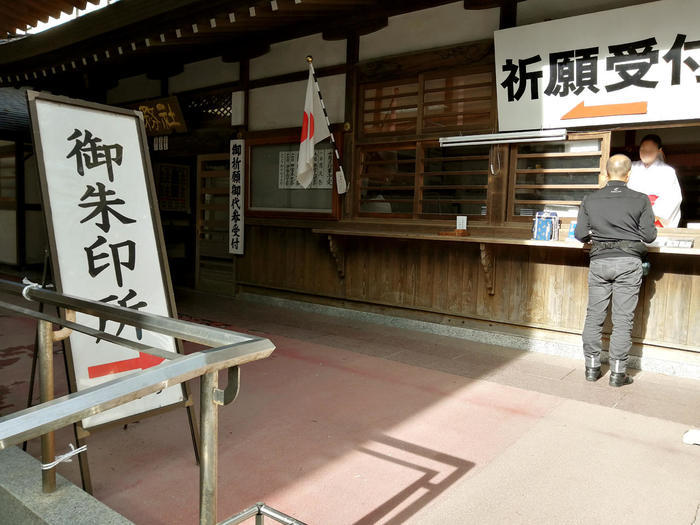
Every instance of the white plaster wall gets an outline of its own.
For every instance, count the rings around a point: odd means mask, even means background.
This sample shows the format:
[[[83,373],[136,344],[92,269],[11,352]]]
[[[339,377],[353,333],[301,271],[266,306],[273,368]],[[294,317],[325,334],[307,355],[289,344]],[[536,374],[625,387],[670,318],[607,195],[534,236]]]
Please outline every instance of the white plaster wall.
[[[146,74],[120,79],[118,85],[107,92],[107,104],[117,104],[151,98],[156,98],[160,96],[160,81],[148,79]]]
[[[0,263],[13,264],[17,264],[16,214],[16,210],[0,210]]]
[[[307,80],[271,86],[251,90],[250,95],[249,118],[249,129],[253,131],[291,127],[301,127]],[[345,74],[319,78],[319,86],[321,90],[331,123],[339,123],[344,121],[345,94]]]
[[[250,79],[256,79],[289,73],[306,69],[305,57],[309,54],[313,56],[314,67],[317,68],[345,63],[346,55],[346,40],[332,41],[324,41],[321,34],[316,34],[271,45],[270,52],[260,57],[250,60]]]
[[[647,3],[652,0],[568,0],[564,1],[560,0],[529,0],[525,2],[518,3],[517,24],[522,25],[530,24],[544,21],[563,18],[612,9]]]
[[[211,86],[238,81],[240,78],[240,67],[239,63],[224,63],[220,56],[208,59],[191,63],[185,65],[182,73],[169,78],[169,89],[170,93],[176,93]]]
[[[498,8],[479,10],[465,10],[463,1],[459,1],[441,6],[405,14],[389,18],[389,23],[387,27],[371,34],[362,36],[360,40],[360,60],[375,58],[391,55],[480,40],[493,38],[493,31],[498,29],[500,12]]]

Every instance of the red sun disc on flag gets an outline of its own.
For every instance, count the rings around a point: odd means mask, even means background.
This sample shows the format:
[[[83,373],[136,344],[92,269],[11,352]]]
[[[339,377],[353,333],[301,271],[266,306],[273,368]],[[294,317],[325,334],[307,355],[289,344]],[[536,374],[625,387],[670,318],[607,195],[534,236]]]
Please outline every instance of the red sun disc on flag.
[[[313,114],[310,115],[305,111],[303,115],[303,120],[301,136],[300,142],[304,142],[307,138],[312,139],[314,135],[314,118]]]

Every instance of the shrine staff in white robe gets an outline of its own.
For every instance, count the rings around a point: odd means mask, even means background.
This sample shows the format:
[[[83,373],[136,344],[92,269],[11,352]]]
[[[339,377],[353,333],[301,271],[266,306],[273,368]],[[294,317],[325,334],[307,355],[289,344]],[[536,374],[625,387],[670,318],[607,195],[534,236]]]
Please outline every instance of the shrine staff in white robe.
[[[678,227],[681,215],[680,210],[682,199],[681,189],[674,169],[662,160],[662,145],[660,137],[654,134],[648,134],[641,140],[639,152],[641,161],[632,162],[632,168],[627,187],[631,189],[645,194],[649,196],[656,219],[656,226],[673,228]]]

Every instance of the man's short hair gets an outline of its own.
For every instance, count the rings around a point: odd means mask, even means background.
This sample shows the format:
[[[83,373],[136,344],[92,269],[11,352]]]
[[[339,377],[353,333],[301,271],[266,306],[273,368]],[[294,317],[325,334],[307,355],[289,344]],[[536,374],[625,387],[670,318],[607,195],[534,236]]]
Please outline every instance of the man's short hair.
[[[606,165],[607,174],[610,179],[619,180],[623,179],[631,171],[631,161],[625,154],[616,154],[609,158]]]
[[[648,134],[644,136],[640,142],[640,146],[646,141],[651,141],[655,143],[658,149],[662,149],[662,142],[660,136],[656,134]]]

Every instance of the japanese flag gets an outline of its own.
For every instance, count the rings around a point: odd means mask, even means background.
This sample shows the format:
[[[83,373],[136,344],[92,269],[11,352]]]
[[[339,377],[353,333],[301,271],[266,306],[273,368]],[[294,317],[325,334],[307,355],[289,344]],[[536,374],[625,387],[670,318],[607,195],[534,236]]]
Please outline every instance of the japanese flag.
[[[330,136],[330,132],[325,115],[319,92],[316,88],[313,71],[313,65],[309,64],[310,68],[305,101],[297,171],[297,182],[305,188],[308,188],[313,179],[314,173],[314,148],[315,144]]]

